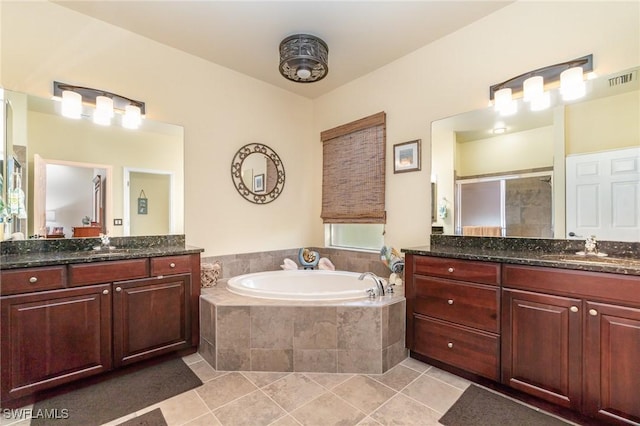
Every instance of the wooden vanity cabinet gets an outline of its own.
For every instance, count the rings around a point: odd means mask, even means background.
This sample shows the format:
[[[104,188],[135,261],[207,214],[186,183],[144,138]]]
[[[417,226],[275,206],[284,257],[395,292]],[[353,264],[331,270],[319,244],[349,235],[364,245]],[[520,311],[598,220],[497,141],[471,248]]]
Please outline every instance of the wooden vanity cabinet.
[[[0,271],[2,276],[2,296],[0,300],[0,344],[1,398],[5,401],[28,396],[36,392],[125,365],[170,352],[195,350],[198,343],[198,300],[200,292],[200,254],[185,255],[98,262]]]
[[[111,313],[111,286],[106,284],[71,289],[53,290],[4,297],[0,298],[1,322],[0,354],[1,358],[1,394],[3,400],[16,398],[112,369],[111,342],[112,338]]]
[[[499,314],[500,302],[500,264],[414,255],[408,254],[405,260],[407,311],[407,343],[410,350],[424,356],[494,380],[499,380],[500,318]]]
[[[503,314],[502,379],[503,383],[554,403],[580,411],[589,416],[616,423],[640,423],[640,307],[640,277],[623,275],[527,266],[503,265]]]

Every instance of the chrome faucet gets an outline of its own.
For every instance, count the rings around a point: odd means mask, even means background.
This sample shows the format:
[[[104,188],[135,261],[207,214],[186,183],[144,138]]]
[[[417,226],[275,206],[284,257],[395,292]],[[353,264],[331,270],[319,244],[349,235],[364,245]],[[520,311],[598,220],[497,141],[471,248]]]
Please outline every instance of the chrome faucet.
[[[99,235],[101,242],[102,247],[105,248],[109,248],[110,244],[110,240],[107,234],[104,234],[100,233]]]
[[[364,278],[368,276],[370,277],[375,281],[377,290],[378,296],[383,296],[385,295],[385,291],[384,286],[381,279],[375,274],[371,272],[363,272],[358,278],[358,280],[364,280]],[[373,298],[373,292],[368,291],[371,298],[372,296]]]
[[[585,254],[588,255],[597,255],[598,253],[597,243],[596,236],[592,235],[585,239]]]

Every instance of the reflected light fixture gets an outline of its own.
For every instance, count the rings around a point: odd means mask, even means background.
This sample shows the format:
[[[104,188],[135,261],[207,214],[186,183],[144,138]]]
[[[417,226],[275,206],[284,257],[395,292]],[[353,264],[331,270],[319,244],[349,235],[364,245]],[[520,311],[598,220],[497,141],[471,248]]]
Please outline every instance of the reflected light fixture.
[[[560,92],[564,101],[568,101],[578,99],[586,94],[586,85],[584,81],[584,73],[593,71],[593,55],[586,56],[561,63],[552,65],[522,74],[490,87],[490,99],[494,100],[494,107],[504,115],[505,107],[497,107],[502,102],[507,102],[499,99],[499,94],[506,89],[511,89],[511,94],[522,91],[524,101],[528,103],[532,111],[538,111],[548,108],[551,104],[551,96],[549,90],[545,91],[545,84],[550,85],[559,82]]]
[[[145,113],[145,103],[102,90],[72,85],[55,81],[54,82],[53,94],[55,98],[62,100],[61,112],[63,116],[78,119],[83,116],[83,104],[96,107],[92,114],[94,123],[101,125],[110,125],[113,118],[116,112],[123,115],[122,126],[131,129],[138,128]]]
[[[324,78],[328,72],[328,48],[326,43],[318,37],[307,34],[297,34],[285,38],[279,45],[280,58],[279,71],[286,78],[292,81],[300,83],[309,83],[318,81]]]
[[[517,111],[517,103],[512,97],[512,88],[504,88],[499,90],[495,94],[495,108],[501,115],[506,116],[515,114]]]

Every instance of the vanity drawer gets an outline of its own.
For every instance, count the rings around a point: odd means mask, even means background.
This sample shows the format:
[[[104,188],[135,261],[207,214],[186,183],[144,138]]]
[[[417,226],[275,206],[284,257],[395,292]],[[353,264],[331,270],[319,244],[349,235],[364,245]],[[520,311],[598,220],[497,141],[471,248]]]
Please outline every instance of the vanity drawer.
[[[6,295],[24,293],[36,291],[57,289],[64,288],[66,283],[66,270],[65,266],[53,266],[51,267],[45,267],[29,268],[1,271],[1,294]]]
[[[149,277],[149,272],[148,259],[138,259],[79,264],[75,264],[69,265],[69,278],[70,286],[75,286],[102,283]]]
[[[177,256],[168,256],[151,258],[151,276],[169,275],[173,274],[188,273],[192,272],[191,263],[191,255],[179,255]]]
[[[494,285],[499,285],[500,281],[500,264],[496,263],[465,260],[424,256],[414,256],[414,273],[418,274],[436,276],[446,278],[473,282]]]
[[[498,336],[447,323],[433,319],[429,319],[416,315],[414,319],[414,346],[413,351],[445,363],[494,380],[499,380],[499,354],[500,340]]]
[[[491,286],[475,284],[421,276],[415,276],[414,281],[415,296],[414,311],[420,314],[445,320],[499,334],[499,305],[500,295],[499,288]]]

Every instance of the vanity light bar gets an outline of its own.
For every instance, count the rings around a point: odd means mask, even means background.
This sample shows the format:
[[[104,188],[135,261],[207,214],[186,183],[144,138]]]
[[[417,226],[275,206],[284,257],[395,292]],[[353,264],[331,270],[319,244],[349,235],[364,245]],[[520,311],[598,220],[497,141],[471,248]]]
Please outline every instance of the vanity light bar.
[[[94,117],[94,121],[100,124],[108,125],[113,114],[113,110],[119,110],[126,117],[124,126],[128,128],[136,128],[140,123],[141,119],[145,114],[145,103],[116,94],[102,90],[72,85],[55,81],[53,83],[53,96],[66,102],[68,98],[75,102],[70,107],[63,102],[63,115],[73,118],[80,118],[81,114],[82,103],[84,103],[95,106],[97,115]],[[65,112],[67,108],[71,108],[68,112],[68,116]]]

